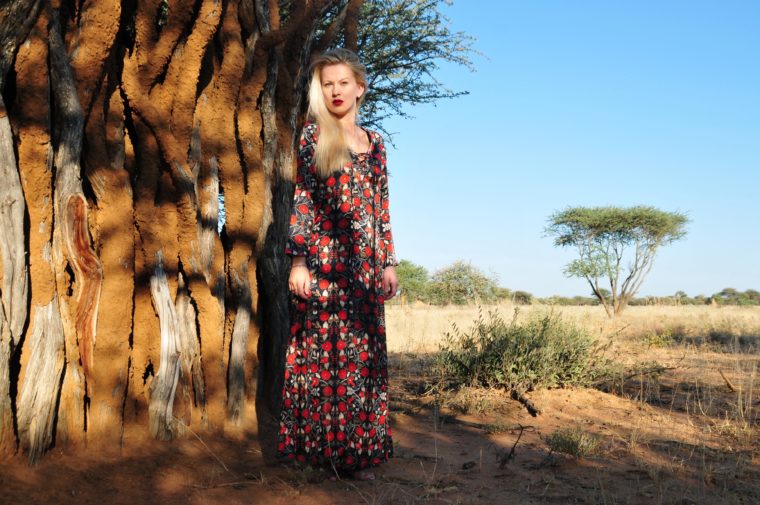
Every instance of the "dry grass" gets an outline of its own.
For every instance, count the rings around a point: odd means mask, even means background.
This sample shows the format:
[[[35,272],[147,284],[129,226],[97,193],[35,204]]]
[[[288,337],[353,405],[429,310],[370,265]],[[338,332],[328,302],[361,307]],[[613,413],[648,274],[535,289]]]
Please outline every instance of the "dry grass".
[[[676,343],[711,344],[728,347],[738,345],[747,350],[760,350],[760,307],[666,306],[628,307],[622,315],[614,319],[609,319],[601,307],[552,307],[544,305],[516,306],[509,304],[483,306],[484,310],[497,309],[508,318],[516,308],[524,315],[539,311],[553,310],[561,312],[564,318],[581,326],[603,338],[613,336],[617,339],[638,342],[646,346],[659,339]],[[390,352],[432,352],[437,350],[439,341],[454,323],[461,328],[468,328],[479,312],[477,306],[437,306],[415,305],[402,306],[389,303],[386,307],[388,346]]]
[[[595,454],[598,452],[601,439],[599,436],[585,430],[578,426],[566,427],[556,429],[546,440],[546,443],[553,452],[561,453],[580,458]]]
[[[629,307],[622,316],[610,321],[600,307],[519,306],[519,319],[537,311],[559,310],[563,318],[614,344],[608,354],[621,365],[622,374],[603,389],[612,395],[593,390],[546,391],[537,393],[533,399],[547,407],[545,413],[532,423],[549,435],[542,439],[551,450],[579,456],[601,453],[590,463],[564,463],[561,472],[551,473],[543,491],[570,485],[569,498],[584,496],[589,503],[760,503],[760,319],[760,307],[723,307],[705,306]],[[422,305],[402,307],[390,304],[387,308],[388,345],[390,353],[402,353],[409,358],[437,351],[443,336],[453,325],[467,330],[478,316],[478,306],[431,307]],[[508,409],[497,409],[491,391],[466,388],[437,401],[468,419],[497,420],[510,430],[513,414],[504,414]],[[605,471],[592,486],[585,485],[579,475],[593,465],[620,470]],[[481,308],[484,312],[497,309],[508,319],[516,308],[507,304]],[[414,375],[424,372],[425,366],[416,368]],[[642,481],[629,488],[631,478]],[[490,434],[504,431],[483,429]]]

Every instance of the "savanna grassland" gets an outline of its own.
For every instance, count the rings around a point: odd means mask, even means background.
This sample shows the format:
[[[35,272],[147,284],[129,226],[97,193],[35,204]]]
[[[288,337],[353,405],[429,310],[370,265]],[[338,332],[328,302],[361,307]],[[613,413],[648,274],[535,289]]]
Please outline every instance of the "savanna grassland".
[[[463,306],[437,307],[390,307],[388,318],[389,346],[398,362],[418,362],[419,371],[410,371],[401,382],[404,393],[410,394],[425,375],[424,357],[438,350],[443,335],[452,330],[452,323],[462,330],[493,310],[518,321],[536,314],[559,313],[564,320],[596,336],[609,369],[590,387],[541,390],[528,395],[542,412],[533,418],[516,402],[506,400],[502,391],[465,387],[444,392],[439,389],[425,398],[432,418],[444,419],[437,433],[481,430],[480,441],[459,453],[460,466],[449,463],[450,476],[438,466],[440,503],[501,503],[676,503],[681,504],[760,503],[760,308],[698,306],[630,307],[618,318],[609,320],[600,307],[499,306],[483,307]],[[478,473],[488,474],[492,479],[472,479]],[[477,464],[466,470],[468,458]],[[431,385],[442,377],[428,377]]]
[[[166,504],[530,504],[760,504],[760,308],[693,306],[669,307],[630,307],[618,318],[610,321],[600,307],[496,306],[390,306],[386,307],[395,458],[378,470],[376,481],[329,480],[327,473],[293,468],[270,462],[271,445],[254,436],[203,436],[189,433],[181,440],[143,445],[127,443],[119,453],[75,455],[52,451],[32,470],[17,461],[0,467],[0,503],[138,504],[156,500]],[[535,416],[502,389],[456,383],[440,371],[435,355],[455,324],[463,335],[476,319],[487,319],[489,311],[498,311],[510,326],[548,313],[596,338],[594,359],[602,367],[585,386],[537,388],[524,394],[540,413]]]

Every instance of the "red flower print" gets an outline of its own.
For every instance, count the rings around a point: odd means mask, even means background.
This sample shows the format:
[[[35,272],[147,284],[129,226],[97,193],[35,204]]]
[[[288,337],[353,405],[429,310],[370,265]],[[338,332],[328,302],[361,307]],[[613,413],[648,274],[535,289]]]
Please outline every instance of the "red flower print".
[[[290,308],[291,324],[286,353],[278,451],[283,456],[316,465],[351,470],[379,464],[391,457],[393,446],[387,416],[387,365],[383,297],[374,295],[382,290],[383,269],[396,261],[391,237],[384,147],[380,135],[370,132],[370,156],[352,154],[350,162],[325,179],[318,177],[313,157],[318,136],[318,127],[312,123],[304,128],[299,144],[296,179],[286,253],[307,257],[315,293],[307,300],[292,296]]]

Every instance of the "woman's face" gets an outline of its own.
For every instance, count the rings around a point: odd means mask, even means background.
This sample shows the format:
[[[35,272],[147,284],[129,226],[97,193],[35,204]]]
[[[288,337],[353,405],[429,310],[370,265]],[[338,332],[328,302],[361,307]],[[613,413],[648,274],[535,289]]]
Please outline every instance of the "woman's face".
[[[364,86],[358,83],[352,70],[345,64],[325,65],[321,70],[320,75],[323,95],[325,103],[330,113],[339,118],[343,117],[350,113],[356,114],[356,107],[357,99],[363,94],[365,90]]]

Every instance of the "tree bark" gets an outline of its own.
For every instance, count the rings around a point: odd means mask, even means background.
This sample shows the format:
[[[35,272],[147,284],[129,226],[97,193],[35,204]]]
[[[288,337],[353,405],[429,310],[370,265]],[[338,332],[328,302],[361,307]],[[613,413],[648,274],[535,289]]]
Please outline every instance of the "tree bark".
[[[39,71],[38,62],[48,58],[47,30],[48,18],[44,11],[19,52],[15,64],[17,93],[14,111],[19,166],[23,168],[20,172],[23,191],[26,198],[29,222],[28,236],[31,303],[31,315],[48,310],[55,298],[55,276],[52,263],[52,237],[53,227],[52,186],[53,178],[52,166],[53,156],[50,135],[49,111],[50,105],[48,73]],[[38,366],[33,362],[40,357],[31,353],[27,344],[20,348],[20,375],[15,379],[20,389],[36,389],[41,396],[48,393],[41,391],[34,375],[27,373],[28,368]],[[37,318],[32,318],[27,331],[31,333],[44,330],[36,328]],[[32,413],[26,413],[23,404],[17,407],[17,417],[32,416]],[[21,441],[28,448],[31,443],[31,439]]]
[[[11,348],[9,339],[4,337],[6,324],[4,318],[0,318],[0,459],[3,459],[15,453],[16,447],[16,441],[13,422],[13,412],[10,395],[10,386],[11,382],[10,367]]]
[[[155,271],[150,281],[152,298],[160,323],[160,364],[157,374],[150,387],[150,416],[149,427],[151,435],[159,439],[168,440],[172,438],[176,429],[176,425],[173,414],[173,407],[180,371],[180,322],[170,293],[162,258],[160,251],[156,259]]]
[[[13,83],[0,97],[0,287],[0,455],[14,454],[19,446],[34,463],[49,447],[91,447],[109,451],[149,435],[163,440],[180,436],[186,427],[237,436],[257,433],[263,423],[274,426],[280,396],[283,346],[288,332],[287,281],[289,262],[283,251],[292,197],[293,149],[304,111],[303,99],[311,54],[343,34],[355,45],[359,0],[323,0],[296,3],[284,19],[275,0],[174,0],[161,16],[162,1],[85,0],[66,5],[73,10],[61,28],[55,1],[13,0],[0,6],[0,89],[8,74]],[[225,196],[226,223],[219,233],[219,195]],[[332,23],[328,28],[319,17],[330,11]],[[257,406],[267,405],[265,420]]]
[[[19,435],[22,442],[21,446],[27,451],[30,464],[34,464],[53,439],[57,405],[65,359],[64,332],[56,296],[48,305],[35,311],[34,322],[34,330],[31,334],[27,345],[32,356],[26,376],[35,378],[25,382],[19,396]]]
[[[65,341],[67,366],[61,396],[61,420],[58,424],[59,439],[63,442],[78,445],[84,442],[86,391],[93,367],[93,350],[102,282],[102,267],[91,246],[88,221],[88,204],[83,193],[80,162],[83,141],[84,115],[79,100],[73,75],[63,43],[57,10],[52,9],[50,14],[49,45],[51,86],[56,104],[58,137],[55,160],[56,176],[53,203],[56,226],[53,240],[54,262]]]
[[[10,362],[13,351],[20,344],[28,312],[28,296],[29,282],[26,261],[24,217],[26,212],[26,205],[17,166],[13,135],[6,105],[2,95],[5,87],[6,75],[11,66],[19,44],[24,40],[35,21],[39,0],[17,0],[4,3],[0,8],[0,182],[0,228],[3,232],[0,238],[0,382],[0,452],[0,459],[15,452],[16,441],[13,426],[13,414],[10,393],[11,389]]]
[[[0,237],[0,262],[2,266],[2,289],[0,293],[0,381],[7,383],[0,387],[0,456],[12,453],[15,448],[15,436],[13,432],[12,409],[10,395],[10,362],[11,352],[19,343],[26,319],[28,280],[25,259],[24,226],[25,203],[17,170],[11,129],[4,103],[0,95],[0,178],[3,182],[0,186],[0,230],[4,230]]]

